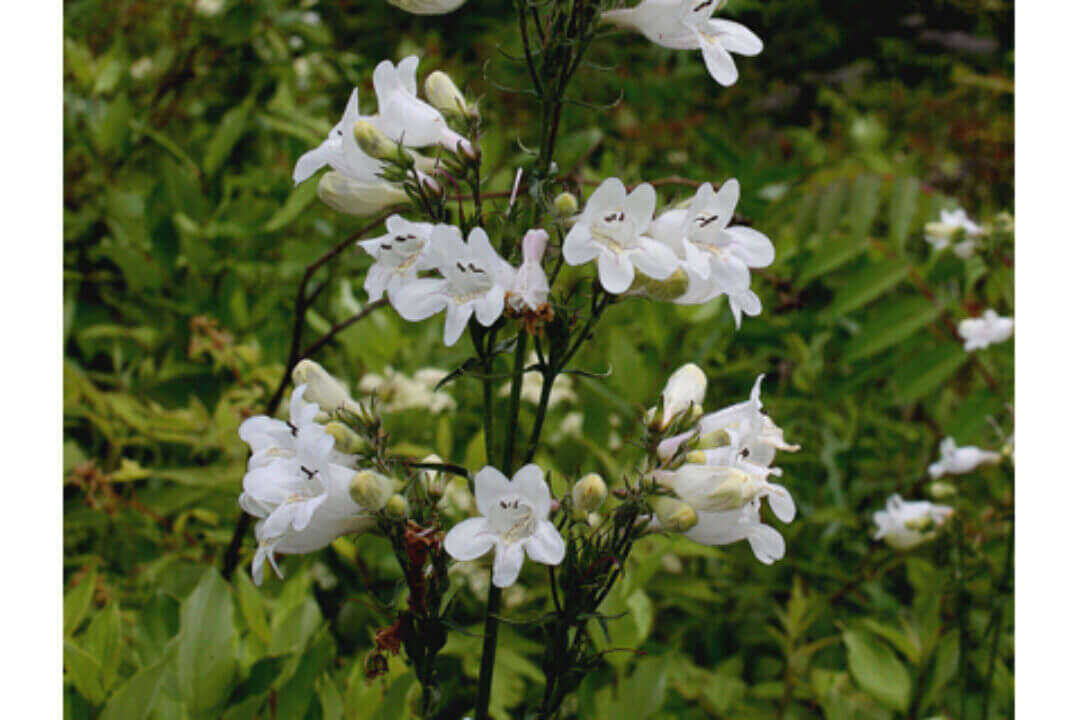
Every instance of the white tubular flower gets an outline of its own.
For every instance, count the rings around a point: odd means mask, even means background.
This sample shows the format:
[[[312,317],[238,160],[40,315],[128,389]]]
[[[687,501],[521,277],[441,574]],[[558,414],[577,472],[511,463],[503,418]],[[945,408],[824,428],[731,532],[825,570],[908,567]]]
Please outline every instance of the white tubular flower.
[[[928,223],[924,229],[924,239],[936,250],[945,250],[951,246],[954,254],[963,259],[972,257],[977,247],[977,238],[986,234],[985,229],[971,220],[963,209],[958,209],[954,211],[942,210],[939,221]],[[964,239],[955,243],[958,234],[962,234]]]
[[[376,67],[373,77],[374,87],[378,102],[378,114],[368,120],[390,138],[408,147],[424,147],[438,144],[456,153],[459,149],[468,154],[475,152],[467,139],[449,128],[443,115],[433,107],[417,97],[416,73],[419,62],[418,56],[408,56],[396,66],[388,60],[384,60]]]
[[[755,499],[738,509],[720,512],[698,512],[698,524],[683,534],[687,538],[704,545],[719,546],[747,540],[755,557],[761,562],[768,565],[782,558],[785,553],[785,544],[783,536],[775,529],[760,521],[760,500]]]
[[[503,588],[513,585],[519,575],[526,552],[533,561],[549,565],[559,565],[565,556],[565,544],[554,525],[548,520],[551,504],[551,494],[538,465],[532,464],[522,467],[510,481],[501,472],[489,466],[479,471],[475,478],[477,507],[482,516],[467,519],[453,527],[446,536],[444,546],[449,555],[459,561],[475,560],[494,548],[492,579],[494,585]]]
[[[933,504],[927,501],[905,501],[895,493],[886,500],[885,510],[875,512],[872,516],[877,527],[873,539],[882,540],[891,547],[898,550],[907,550],[934,538],[937,534],[938,530],[952,515],[954,511],[951,507]]]
[[[982,449],[975,446],[958,447],[953,437],[946,437],[940,444],[940,459],[929,466],[928,473],[931,478],[936,479],[948,474],[959,475],[970,473],[982,465],[999,463],[1003,456],[999,453]]]
[[[678,258],[669,248],[645,235],[656,205],[656,192],[650,184],[643,183],[628,195],[622,181],[617,178],[609,178],[602,182],[586,203],[585,208],[564,241],[563,251],[566,262],[572,265],[581,265],[594,260],[598,260],[598,272],[601,284],[608,293],[617,294],[627,291],[633,281],[635,268],[649,277],[660,280],[667,279],[679,266]]]
[[[256,536],[259,544],[252,570],[254,581],[261,584],[263,562],[268,558],[276,572],[281,575],[273,559],[273,553],[296,553],[311,552],[327,545],[340,535],[369,529],[374,521],[362,514],[348,494],[349,484],[354,471],[336,461],[345,457],[333,450],[334,440],[320,425],[310,422],[296,428],[295,436],[289,424],[285,424],[293,443],[288,452],[257,462],[245,475],[239,503],[246,512],[260,519],[256,526]],[[292,401],[302,403],[303,386],[294,392]],[[305,414],[318,407],[310,404],[302,408]],[[263,429],[271,430],[266,423],[261,423]],[[250,437],[252,425],[246,434]]]
[[[474,228],[470,233],[467,246],[462,240],[460,231],[456,226],[436,225],[432,232],[430,241],[434,262],[443,278],[420,278],[404,284],[390,300],[397,311],[407,321],[420,321],[446,309],[444,341],[448,347],[457,342],[473,314],[482,325],[491,326],[503,312],[507,293],[513,282],[514,270],[492,247],[485,231],[481,228]]]
[[[1014,328],[1014,320],[1009,317],[1001,317],[993,309],[988,309],[979,318],[969,318],[960,322],[958,326],[958,333],[964,341],[964,350],[970,352],[987,347],[994,344],[1006,341],[1012,336]]]
[[[340,409],[344,409],[359,413],[361,408],[352,398],[345,384],[330,374],[318,363],[309,359],[305,359],[300,361],[292,371],[292,377],[294,384],[305,388],[303,397],[307,402],[315,403],[322,412],[331,413]]]
[[[446,14],[455,11],[463,5],[466,0],[387,0],[390,4],[410,13],[420,15],[433,15]]]
[[[665,212],[650,225],[649,234],[672,248],[689,276],[689,287],[683,296],[675,300],[676,304],[702,304],[722,294],[727,294],[737,326],[741,324],[742,313],[753,316],[761,313],[761,302],[750,288],[750,269],[767,267],[775,260],[775,251],[771,240],[759,231],[743,226],[729,226],[739,199],[740,187],[737,179],[730,179],[716,192],[709,183],[702,183],[687,209],[678,209]]]
[[[317,194],[321,201],[333,209],[343,213],[364,217],[374,215],[388,208],[408,203],[410,199],[406,192],[399,186],[382,179],[359,180],[332,169],[321,177],[317,189]]]
[[[674,471],[654,471],[653,476],[658,483],[668,488],[699,512],[719,512],[738,509],[753,501],[766,497],[773,512],[783,523],[790,523],[796,515],[796,506],[789,492],[782,486],[768,482],[769,471],[761,468],[752,468],[734,461],[731,465],[708,465],[687,463]]]
[[[393,214],[386,221],[387,234],[374,239],[359,241],[358,245],[377,260],[369,270],[364,282],[364,288],[371,302],[377,300],[385,293],[392,297],[405,282],[416,279],[418,272],[432,269],[434,265],[427,250],[434,225],[428,223],[412,222]]]
[[[659,422],[660,429],[666,429],[675,417],[695,407],[700,411],[703,403],[707,386],[707,379],[700,367],[692,363],[687,363],[674,372],[669,378],[661,394],[663,402],[663,414]]]
[[[521,265],[516,271],[508,300],[511,307],[519,312],[525,308],[535,311],[546,303],[550,288],[541,263],[549,237],[546,231],[538,228],[527,231],[522,241],[523,260]]]
[[[723,5],[727,0],[645,0],[634,8],[614,10],[603,13],[601,18],[618,26],[638,32],[662,47],[681,50],[701,49],[710,76],[723,86],[732,86],[739,76],[731,53],[749,56],[758,55],[763,49],[763,43],[759,37],[739,23],[711,18],[714,11]]]

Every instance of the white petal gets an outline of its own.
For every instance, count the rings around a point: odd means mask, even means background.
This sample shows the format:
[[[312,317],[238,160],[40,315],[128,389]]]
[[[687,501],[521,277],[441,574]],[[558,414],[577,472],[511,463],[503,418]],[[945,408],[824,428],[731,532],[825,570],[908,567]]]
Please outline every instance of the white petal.
[[[592,239],[587,221],[579,221],[572,228],[565,239],[562,248],[564,257],[567,263],[573,266],[584,264],[596,259],[600,251],[599,245]]]
[[[785,555],[785,545],[783,537],[776,529],[764,524],[759,524],[750,529],[747,535],[747,539],[756,558],[764,564],[771,564]]]
[[[648,237],[638,237],[639,247],[628,252],[633,265],[644,274],[652,278],[662,280],[668,278],[679,266],[679,261],[676,255],[667,246]]]
[[[599,254],[598,268],[601,284],[606,291],[613,294],[619,294],[626,291],[632,283],[634,275],[633,265],[625,252],[617,255],[605,250]]]
[[[503,588],[510,586],[515,582],[521,570],[524,560],[524,549],[521,542],[510,546],[496,544],[495,556],[492,571],[492,582],[496,587]]]
[[[502,313],[505,305],[506,289],[498,285],[494,285],[486,294],[483,298],[476,302],[475,309],[477,319],[484,327],[490,327],[499,317]]]
[[[390,299],[394,308],[404,319],[415,322],[423,320],[437,313],[447,305],[446,291],[447,281],[435,278],[422,278],[408,282],[398,289]]]
[[[474,479],[477,509],[486,516],[491,505],[512,492],[510,482],[502,473],[492,466],[486,466],[477,472]]]
[[[784,523],[789,523],[794,519],[796,512],[796,505],[788,490],[782,486],[770,484],[768,498],[769,505],[775,515]]]
[[[414,55],[410,55],[400,61],[396,68],[396,72],[399,81],[404,89],[414,97],[417,93],[416,75],[419,62],[418,56]],[[736,25],[736,23],[730,23]]]
[[[644,233],[652,220],[656,205],[656,190],[648,183],[642,183],[635,188],[626,198],[625,204],[637,233]]]
[[[771,241],[767,236],[760,232],[751,228],[742,226],[735,226],[725,229],[727,233],[735,239],[736,242],[731,251],[751,268],[760,268],[769,266],[775,259],[775,250]]]
[[[719,35],[725,48],[731,52],[746,56],[755,56],[762,52],[764,46],[763,42],[757,35],[741,24],[732,21],[719,19],[711,19],[707,24],[709,32]]]
[[[446,305],[447,309],[444,330],[444,344],[449,347],[453,345],[459,340],[473,313],[474,303],[467,303],[459,304],[455,302],[450,302]]]
[[[544,477],[542,469],[537,464],[529,464],[518,470],[513,477],[510,484],[511,490],[525,498],[534,509],[534,516],[541,520],[546,520],[550,509],[551,501],[550,491]]]
[[[719,37],[710,36],[699,32],[698,36],[704,60],[711,76],[721,85],[728,86],[735,84],[738,74],[733,58],[723,46]]]
[[[623,206],[627,198],[625,187],[619,178],[612,177],[605,180],[600,184],[587,201],[583,213],[583,219],[589,219],[607,209]]]
[[[335,151],[329,141],[325,141],[317,147],[302,155],[298,160],[294,168],[293,176],[294,184],[298,184],[308,179],[323,167],[330,163],[331,158],[335,155]]]
[[[464,520],[453,527],[447,534],[444,541],[444,548],[449,555],[458,561],[469,561],[480,557],[488,552],[495,543],[495,537],[489,532],[486,519],[481,517],[475,517]]]
[[[530,559],[536,562],[548,565],[559,565],[565,557],[565,543],[555,526],[549,521],[539,522],[534,534],[524,542],[524,547]]]

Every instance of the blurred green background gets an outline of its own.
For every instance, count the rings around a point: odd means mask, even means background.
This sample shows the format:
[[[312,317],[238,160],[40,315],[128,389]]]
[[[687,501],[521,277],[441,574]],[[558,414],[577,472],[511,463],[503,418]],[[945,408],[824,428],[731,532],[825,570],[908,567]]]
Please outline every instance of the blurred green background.
[[[631,35],[599,40],[577,79],[556,158],[562,172],[634,182],[677,176],[699,182],[738,177],[743,189],[739,212],[777,244],[778,261],[753,280],[766,310],[737,331],[722,301],[691,309],[631,300],[612,309],[580,365],[614,370],[604,381],[573,377],[574,401],[556,406],[538,462],[568,478],[595,469],[614,481],[636,456],[637,420],[675,367],[695,360],[711,378],[707,408],[744,400],[757,373],[765,371],[764,406],[801,452],[778,459],[800,514],[784,532],[789,554],[773,567],[757,564],[745,543],[717,550],[659,537],[641,545],[609,611],[626,614],[610,628],[613,652],[565,708],[567,718],[1004,718],[1012,713],[1011,473],[995,467],[956,479],[958,519],[942,539],[904,555],[871,541],[870,515],[893,491],[920,500],[942,437],[996,449],[1012,431],[1013,343],[967,356],[954,336],[955,322],[988,308],[1013,315],[1013,182],[1013,3],[992,0],[732,0],[724,12],[765,39],[763,55],[737,59],[740,81],[728,90],[710,81],[698,53],[669,52]],[[536,143],[529,97],[499,89],[526,86],[526,74],[502,53],[519,50],[515,18],[507,2],[472,0],[449,17],[412,17],[381,1],[311,0],[66,0],[64,7],[64,442],[65,716],[73,718],[406,718],[417,691],[400,659],[377,682],[364,679],[361,661],[401,593],[397,568],[381,539],[342,540],[320,554],[285,560],[286,579],[254,588],[243,569],[227,583],[214,571],[232,534],[246,450],[235,433],[241,419],[264,408],[286,362],[296,288],[306,265],[366,222],[328,209],[315,198],[315,180],[293,188],[291,167],[336,122],[352,86],[360,84],[362,108],[374,107],[369,75],[379,60],[419,53],[422,75],[440,67],[482,104],[484,161],[490,189],[506,189]],[[470,350],[442,347],[440,322],[408,324],[384,310],[349,328],[316,358],[354,386],[364,374],[457,367]],[[463,379],[447,387],[459,409],[435,415],[407,408],[386,418],[398,442],[476,468],[484,462],[477,383]],[[519,718],[542,689],[538,635],[527,621],[545,608],[544,584],[527,581],[505,614],[523,621],[502,635],[494,698],[498,718]],[[307,342],[361,307],[367,255],[350,254],[317,277],[328,288],[304,318]],[[482,600],[464,587],[441,673],[464,697],[477,671]],[[921,228],[942,209],[960,206],[992,230],[982,253],[968,260],[930,253]],[[666,202],[685,198],[694,189],[674,182],[657,186]],[[447,717],[462,717],[449,689]]]

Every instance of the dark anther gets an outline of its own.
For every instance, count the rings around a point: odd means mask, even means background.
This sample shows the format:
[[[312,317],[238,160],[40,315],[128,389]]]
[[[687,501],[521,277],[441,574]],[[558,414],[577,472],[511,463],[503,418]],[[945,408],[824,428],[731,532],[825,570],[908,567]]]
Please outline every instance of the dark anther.
[[[298,428],[293,424],[289,421],[286,421],[286,425],[287,425],[293,437],[296,437],[298,434]]]
[[[318,470],[310,470],[304,466],[301,466],[301,470],[306,474],[308,479],[312,479],[318,472]]]
[[[463,273],[467,271],[465,267],[461,262],[457,262],[456,265],[459,270]]]
[[[380,248],[387,250],[392,250],[393,249],[392,245],[388,244],[380,244]]]

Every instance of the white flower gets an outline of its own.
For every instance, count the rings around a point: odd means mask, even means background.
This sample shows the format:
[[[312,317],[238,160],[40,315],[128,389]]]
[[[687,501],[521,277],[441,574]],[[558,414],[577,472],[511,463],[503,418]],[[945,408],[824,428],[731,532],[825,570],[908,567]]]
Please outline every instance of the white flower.
[[[958,447],[953,437],[946,437],[940,444],[940,459],[929,466],[928,471],[931,478],[936,479],[948,474],[957,475],[969,473],[984,464],[998,464],[1002,458],[1001,454],[972,446]]]
[[[643,183],[628,195],[622,182],[617,178],[609,178],[602,182],[587,202],[583,211],[565,239],[563,251],[567,264],[580,265],[597,259],[600,283],[608,293],[618,294],[627,290],[633,282],[635,267],[647,276],[659,280],[669,277],[678,267],[678,259],[669,248],[645,235],[656,205],[656,192],[650,184]]]
[[[741,24],[726,20],[711,19],[712,14],[727,0],[645,0],[634,8],[614,10],[603,13],[602,18],[618,26],[637,31],[661,47],[683,50],[701,49],[709,74],[721,85],[730,86],[736,82],[738,73],[731,53],[749,56],[757,55],[764,49],[761,39]]]
[[[551,503],[551,494],[538,465],[532,464],[520,468],[511,481],[490,465],[479,471],[475,477],[477,507],[482,516],[467,519],[453,527],[446,536],[444,546],[450,556],[459,561],[475,560],[494,548],[492,582],[501,589],[512,585],[519,575],[526,552],[533,561],[549,565],[559,565],[565,556],[565,543],[555,527],[548,519]]]
[[[363,376],[359,384],[360,393],[374,395],[378,400],[381,408],[389,412],[398,412],[411,409],[423,409],[434,415],[457,408],[456,402],[450,394],[442,390],[436,391],[435,387],[447,375],[448,371],[436,368],[426,368],[419,370],[411,377],[395,370],[391,367],[386,367],[383,374],[368,373]]]
[[[348,495],[348,488],[354,471],[343,463],[350,459],[334,449],[334,439],[312,419],[319,411],[319,406],[303,401],[304,385],[293,392],[289,422],[284,422],[263,416],[248,419],[240,428],[240,436],[251,446],[253,454],[243,481],[243,491],[238,502],[246,512],[260,519],[256,526],[256,536],[259,544],[252,570],[254,581],[261,584],[263,564],[268,558],[276,572],[280,574],[273,557],[274,553],[304,553],[323,548],[342,534],[364,531],[372,525],[372,519],[361,514],[359,508]]]
[[[374,239],[359,241],[358,244],[377,260],[369,270],[364,282],[364,287],[371,301],[378,300],[385,292],[392,297],[405,282],[416,279],[418,271],[431,270],[434,266],[427,251],[433,226],[429,223],[408,221],[395,214],[386,220],[387,234]]]
[[[653,477],[657,482],[673,491],[677,496],[699,512],[719,512],[738,509],[749,503],[766,497],[772,510],[782,522],[791,523],[796,513],[796,507],[790,493],[782,486],[768,482],[767,478],[778,471],[751,466],[739,461],[736,456],[729,456],[724,464],[700,464],[687,462],[674,471],[653,471]]]
[[[943,250],[951,246],[957,256],[964,259],[972,257],[977,247],[977,237],[985,235],[986,230],[969,218],[963,209],[958,209],[954,211],[942,210],[939,221],[928,223],[925,227],[924,239],[936,250]],[[953,242],[958,233],[962,233],[965,239],[959,242]]]
[[[729,226],[739,199],[740,187],[737,179],[730,179],[715,192],[710,183],[702,183],[687,209],[676,209],[665,212],[649,226],[649,235],[671,247],[688,275],[689,285],[685,294],[675,300],[675,304],[700,304],[711,300],[722,294],[727,294],[737,327],[741,324],[742,313],[752,316],[761,314],[761,302],[750,288],[750,269],[767,267],[775,260],[775,250],[769,238],[758,231],[744,226]]]
[[[719,546],[747,540],[755,557],[764,564],[771,564],[785,555],[785,544],[783,536],[775,529],[760,520],[760,499],[755,499],[738,509],[720,512],[697,512],[698,523],[692,528],[684,533],[685,537],[704,545]]]
[[[883,540],[891,547],[898,550],[904,550],[912,548],[935,537],[938,529],[954,512],[951,507],[933,504],[927,501],[905,501],[898,495],[894,494],[887,499],[885,510],[874,512],[873,518],[877,528],[873,539]]]
[[[382,61],[376,68],[373,75],[373,83],[378,102],[378,112],[373,118],[367,118],[375,127],[393,140],[411,148],[424,147],[438,144],[455,153],[459,148],[468,154],[474,152],[471,144],[463,137],[449,128],[445,119],[439,111],[417,97],[416,73],[419,62],[418,56],[408,56],[395,67],[389,60]]]
[[[207,17],[211,17],[221,13],[225,5],[225,0],[197,0],[195,7],[196,13]]]
[[[523,260],[521,266],[517,269],[510,291],[509,304],[514,310],[521,311],[526,307],[534,311],[546,303],[550,287],[541,263],[549,237],[546,231],[538,228],[527,231],[522,241]]]
[[[462,240],[460,231],[456,226],[438,225],[432,230],[430,245],[433,261],[443,278],[421,278],[405,283],[390,300],[394,307],[403,318],[410,321],[423,320],[445,309],[447,314],[443,340],[448,347],[457,342],[473,314],[482,325],[491,326],[503,312],[507,293],[514,281],[514,269],[493,248],[483,228],[474,228],[470,233],[467,246]]]
[[[380,178],[369,180],[358,180],[332,169],[321,177],[317,189],[318,197],[328,206],[340,212],[364,217],[376,214],[388,208],[410,202],[410,198],[403,188]]]
[[[684,413],[695,407],[700,411],[704,400],[707,384],[707,379],[703,371],[696,364],[687,363],[674,372],[669,378],[661,394],[662,399],[663,413],[659,423],[661,429],[666,429],[677,415]]]
[[[389,3],[409,13],[421,15],[434,15],[450,13],[462,6],[466,0],[388,0]]]
[[[1014,320],[1009,317],[1001,317],[993,309],[987,309],[981,317],[965,319],[958,324],[958,333],[964,341],[964,349],[968,352],[985,348],[993,344],[1004,342],[1012,336],[1014,328]]]

